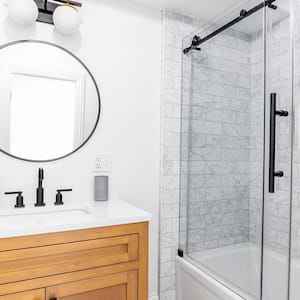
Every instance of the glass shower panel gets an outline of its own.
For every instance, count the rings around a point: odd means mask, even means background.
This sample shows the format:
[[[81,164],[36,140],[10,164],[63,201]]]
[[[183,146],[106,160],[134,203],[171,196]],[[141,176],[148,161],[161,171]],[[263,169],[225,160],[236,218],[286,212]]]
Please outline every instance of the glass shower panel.
[[[187,258],[202,269],[246,298],[253,297],[260,300],[261,290],[261,276],[262,216],[264,177],[264,51],[264,10],[262,9],[254,14],[202,44],[200,51],[194,50],[189,53],[189,61],[185,56],[183,63],[182,138],[181,147],[181,219],[180,238],[181,246]],[[204,36],[238,16],[241,8],[238,8],[203,31],[199,36]],[[247,10],[262,2],[258,1],[247,1],[243,8]]]
[[[294,106],[294,133],[293,138],[293,159],[292,164],[293,168],[292,191],[292,220],[291,224],[292,228],[291,233],[291,244],[290,277],[290,300],[298,300],[300,297],[300,5],[299,1],[292,1],[293,7],[294,29]]]
[[[276,124],[272,127],[276,129],[275,142],[275,172],[283,171],[283,177],[276,177],[274,189],[274,193],[270,193],[269,188],[269,171],[265,174],[264,231],[263,272],[263,300],[283,300],[288,299],[289,249],[290,220],[291,182],[291,134],[292,130],[291,126],[292,118],[292,64],[291,29],[290,4],[289,0],[275,1],[277,9],[266,9],[266,16],[266,117],[266,170],[269,170],[270,164],[271,129],[270,127],[271,93],[276,100],[276,111],[283,110],[289,112],[289,116],[285,117],[278,114],[275,116],[276,120]]]

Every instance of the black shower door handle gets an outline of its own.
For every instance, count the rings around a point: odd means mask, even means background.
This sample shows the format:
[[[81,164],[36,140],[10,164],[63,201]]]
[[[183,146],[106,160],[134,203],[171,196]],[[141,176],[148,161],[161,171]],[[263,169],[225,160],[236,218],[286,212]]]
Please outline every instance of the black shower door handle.
[[[275,163],[276,143],[276,116],[287,117],[289,112],[281,110],[276,110],[276,100],[277,96],[276,93],[271,93],[270,98],[270,137],[269,158],[269,193],[274,193],[275,177],[283,177],[284,175],[283,171],[275,171]]]

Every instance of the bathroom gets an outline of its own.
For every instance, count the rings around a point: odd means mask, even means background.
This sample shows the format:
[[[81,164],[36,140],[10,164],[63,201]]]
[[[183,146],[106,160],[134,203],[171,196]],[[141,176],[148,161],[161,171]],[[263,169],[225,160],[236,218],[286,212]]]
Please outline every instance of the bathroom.
[[[0,0],[0,104],[0,240],[0,300],[233,300],[298,300],[300,293],[297,282],[300,275],[299,244],[299,132],[298,103],[300,70],[299,15],[300,6],[297,0],[213,0],[209,1],[147,0]]]

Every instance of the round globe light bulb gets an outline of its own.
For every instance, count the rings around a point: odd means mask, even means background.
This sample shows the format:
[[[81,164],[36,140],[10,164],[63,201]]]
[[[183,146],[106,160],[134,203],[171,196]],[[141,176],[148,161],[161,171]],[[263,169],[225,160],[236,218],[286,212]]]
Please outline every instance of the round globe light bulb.
[[[68,4],[66,5],[62,5],[57,7],[54,12],[53,17],[53,21],[55,26],[60,33],[67,35],[71,35],[75,34],[78,30],[81,23],[80,17],[76,8]]]
[[[26,26],[30,26],[34,24],[38,17],[38,8],[36,4],[33,0],[8,0],[7,6],[9,18],[15,23],[19,25]]]

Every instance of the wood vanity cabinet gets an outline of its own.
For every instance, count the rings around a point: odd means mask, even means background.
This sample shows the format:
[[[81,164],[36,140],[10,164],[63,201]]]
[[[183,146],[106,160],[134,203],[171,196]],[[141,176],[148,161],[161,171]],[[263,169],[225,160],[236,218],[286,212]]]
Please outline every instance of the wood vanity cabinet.
[[[144,300],[148,299],[148,222],[70,231],[21,237],[0,239],[0,300]]]
[[[0,299],[11,300],[23,300],[27,299],[34,300],[44,300],[45,298],[45,290],[43,289],[39,289],[37,290],[27,291],[19,293],[12,294],[3,296],[0,297]]]

